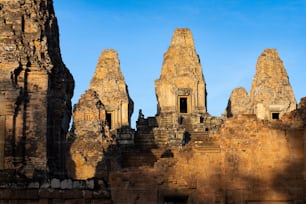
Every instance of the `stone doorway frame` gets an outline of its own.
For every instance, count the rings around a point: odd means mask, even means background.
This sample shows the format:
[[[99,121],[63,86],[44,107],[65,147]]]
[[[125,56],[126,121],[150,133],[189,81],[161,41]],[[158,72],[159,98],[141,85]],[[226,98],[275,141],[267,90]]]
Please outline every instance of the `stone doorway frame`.
[[[187,95],[179,95],[177,98],[177,109],[178,113],[184,114],[189,113],[191,113],[191,97]],[[184,103],[186,104],[181,104]]]

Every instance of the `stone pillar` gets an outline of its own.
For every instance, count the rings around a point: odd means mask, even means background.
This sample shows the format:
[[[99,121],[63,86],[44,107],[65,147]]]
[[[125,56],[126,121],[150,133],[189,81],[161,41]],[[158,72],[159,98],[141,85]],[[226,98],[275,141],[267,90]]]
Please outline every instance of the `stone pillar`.
[[[304,174],[303,172],[304,176],[304,180],[306,180],[306,126],[304,129]]]
[[[4,150],[5,134],[5,116],[0,115],[0,169],[3,169],[4,167]]]
[[[5,134],[6,136],[5,131],[6,131],[5,128],[6,123],[5,120],[5,112],[4,95],[0,93],[0,108],[1,106],[0,113],[0,169],[3,169],[4,167],[4,150]]]

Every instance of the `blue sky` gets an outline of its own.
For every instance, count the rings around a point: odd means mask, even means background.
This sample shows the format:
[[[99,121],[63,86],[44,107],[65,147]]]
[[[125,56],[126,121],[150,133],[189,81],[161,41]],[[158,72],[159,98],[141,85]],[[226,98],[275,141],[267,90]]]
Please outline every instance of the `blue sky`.
[[[93,75],[99,56],[103,50],[111,48],[118,51],[122,70],[131,96],[135,104],[133,118],[133,124],[140,108],[146,116],[155,116],[157,103],[154,86],[154,80],[159,79],[164,53],[168,49],[173,32],[175,28],[190,28],[193,34],[197,52],[200,57],[208,93],[208,113],[217,116],[223,113],[232,90],[239,86],[243,86],[249,91],[254,74],[257,58],[265,48],[276,48],[285,66],[297,100],[306,95],[306,0],[258,0],[254,1],[242,0],[135,0],[76,0],[72,1],[54,0],[54,5],[60,28],[61,51],[63,60],[74,76],[76,83],[73,103],[77,102],[81,94],[85,92]]]

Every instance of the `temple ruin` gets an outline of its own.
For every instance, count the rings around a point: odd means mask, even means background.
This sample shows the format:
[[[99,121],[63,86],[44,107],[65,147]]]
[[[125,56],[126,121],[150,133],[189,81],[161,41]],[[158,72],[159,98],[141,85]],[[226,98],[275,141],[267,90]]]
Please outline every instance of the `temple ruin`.
[[[226,204],[233,203],[262,204],[301,204],[306,202],[306,97],[302,98],[298,106],[285,68],[275,49],[265,49],[258,59],[251,89],[249,93],[242,87],[236,88],[231,94],[225,113],[218,117],[210,115],[207,111],[207,96],[206,85],[200,61],[190,29],[186,28],[175,28],[170,45],[164,56],[160,77],[155,82],[157,110],[155,116],[147,116],[139,109],[135,130],[131,128],[131,119],[134,109],[134,103],[129,95],[128,88],[121,71],[118,53],[112,49],[104,50],[98,60],[95,72],[88,88],[75,105],[72,112],[71,99],[74,87],[73,77],[62,61],[60,52],[58,28],[52,0],[0,0],[0,40],[1,44],[0,53],[0,203],[96,203],[109,204],[113,203],[166,204],[172,203],[187,204]],[[72,113],[73,114],[72,128],[68,131]]]

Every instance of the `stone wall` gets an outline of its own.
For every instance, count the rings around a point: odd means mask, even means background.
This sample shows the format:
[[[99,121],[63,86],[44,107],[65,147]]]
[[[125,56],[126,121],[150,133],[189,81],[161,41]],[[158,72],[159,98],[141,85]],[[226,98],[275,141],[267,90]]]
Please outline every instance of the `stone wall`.
[[[129,168],[111,173],[110,185],[114,203],[122,203],[124,199],[126,203],[162,203],[168,201],[181,200],[182,203],[247,203],[253,201],[271,203],[275,202],[294,203],[303,203],[306,198],[306,181],[303,176],[305,162],[304,131],[303,126],[296,126],[295,120],[290,123],[275,121],[270,122],[257,119],[256,115],[241,115],[226,120],[219,133],[215,134],[208,140],[204,136],[191,139],[188,144],[180,148],[163,149],[169,154],[156,155],[152,148],[152,153],[156,160],[153,167],[144,166],[136,168]]]
[[[0,185],[0,203],[20,203],[43,204],[41,203],[51,204],[66,203],[64,204],[81,203],[88,203],[93,204],[97,203],[102,204],[111,204],[110,194],[108,189],[107,189],[103,180],[92,180],[82,181],[66,179],[62,180],[57,179],[53,179],[42,183],[36,182],[8,183],[3,184],[2,182]]]

